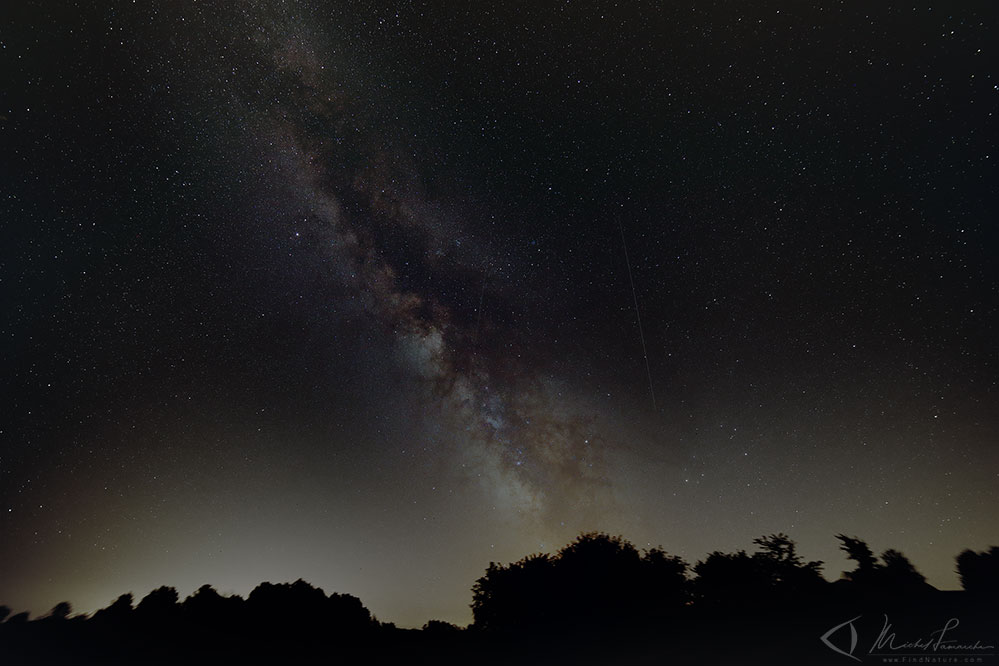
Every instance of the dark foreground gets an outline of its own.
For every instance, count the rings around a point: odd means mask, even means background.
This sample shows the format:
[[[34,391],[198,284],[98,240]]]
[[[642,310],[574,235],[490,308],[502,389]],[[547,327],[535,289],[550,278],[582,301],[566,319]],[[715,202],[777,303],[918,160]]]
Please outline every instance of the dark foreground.
[[[644,664],[823,664],[940,663],[999,664],[996,647],[999,629],[996,600],[970,599],[962,592],[936,592],[921,599],[881,603],[858,603],[857,599],[825,599],[823,605],[799,609],[734,608],[706,610],[686,608],[644,624],[567,627],[554,622],[544,632],[527,627],[514,632],[461,629],[442,623],[430,623],[422,630],[405,630],[373,621],[329,623],[327,618],[305,614],[267,617],[190,612],[169,617],[132,612],[115,617],[104,613],[91,618],[54,618],[0,624],[0,663],[5,664]]]
[[[753,540],[758,552],[712,553],[693,566],[656,548],[641,552],[621,537],[589,532],[552,555],[538,553],[506,565],[492,563],[472,587],[473,624],[466,628],[431,620],[420,630],[404,630],[376,620],[356,596],[326,592],[301,580],[291,583],[261,583],[246,597],[221,595],[207,584],[181,602],[175,588],[159,587],[134,605],[129,593],[89,617],[71,617],[70,603],[59,603],[47,616],[29,622],[27,612],[14,615],[0,625],[0,664],[545,664],[777,664],[999,664],[999,546],[984,552],[964,551],[955,559],[963,591],[940,591],[931,587],[900,551],[887,550],[878,558],[859,538],[836,535],[855,568],[831,583],[820,576],[821,562],[804,561],[787,535],[775,534]],[[0,605],[0,621],[9,611]]]

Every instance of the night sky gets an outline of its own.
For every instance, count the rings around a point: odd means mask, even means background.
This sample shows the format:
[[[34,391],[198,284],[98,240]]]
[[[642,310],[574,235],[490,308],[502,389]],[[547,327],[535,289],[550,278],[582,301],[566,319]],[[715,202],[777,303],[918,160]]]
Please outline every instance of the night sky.
[[[985,549],[999,538],[999,423],[997,335],[999,4],[561,2],[557,3],[189,2],[8,2],[0,12],[0,256],[2,415],[0,422],[0,603],[40,615],[65,598],[83,613],[168,584],[185,596],[203,583],[243,596],[261,581],[306,580],[327,590],[358,595],[380,620],[418,627],[430,618],[469,623],[472,585],[489,563],[560,548],[583,530],[602,530],[697,561],[712,550],[752,549],[753,537],[783,530],[834,579],[848,566],[834,534],[857,534],[875,549],[900,548],[938,588],[958,588],[953,559],[964,548]]]

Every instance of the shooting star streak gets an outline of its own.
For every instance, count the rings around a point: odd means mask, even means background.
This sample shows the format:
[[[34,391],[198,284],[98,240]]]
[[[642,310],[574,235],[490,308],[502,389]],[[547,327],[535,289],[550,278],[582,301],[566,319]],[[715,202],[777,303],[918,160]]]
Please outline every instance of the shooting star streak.
[[[477,345],[478,338],[481,324],[483,303],[484,303],[484,296],[486,285],[489,275],[489,271],[486,271],[481,285],[480,296],[478,304],[476,322],[473,338],[473,345]]]
[[[643,327],[634,283],[623,225],[619,216],[618,220],[625,256],[629,279],[632,292],[634,305],[640,336],[652,403],[654,411],[657,411],[656,401],[650,367]]]

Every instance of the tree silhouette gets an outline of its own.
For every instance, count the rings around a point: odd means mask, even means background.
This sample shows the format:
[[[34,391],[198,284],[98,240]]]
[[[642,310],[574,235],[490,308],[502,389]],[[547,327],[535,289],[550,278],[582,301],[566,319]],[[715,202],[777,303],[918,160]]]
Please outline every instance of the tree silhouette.
[[[669,615],[684,607],[690,598],[690,582],[687,577],[689,565],[681,557],[667,554],[662,548],[656,547],[646,551],[641,562],[641,582],[644,591],[642,597],[643,607],[642,611],[644,616],[651,620],[657,619],[664,615]]]
[[[247,597],[247,608],[252,620],[257,623],[265,623],[284,628],[295,626],[312,626],[322,621],[327,603],[327,597],[322,589],[315,587],[300,579],[292,583],[284,583],[274,584],[267,582],[259,584]]]
[[[440,635],[447,636],[451,635],[462,630],[459,627],[451,623],[438,620],[429,620],[422,626],[422,631],[436,636]]]
[[[781,569],[789,570],[803,568],[814,571],[819,571],[823,562],[817,561],[805,563],[796,552],[796,543],[785,534],[778,533],[753,539],[753,543],[760,546],[761,550],[754,554],[754,558],[774,565],[774,573],[779,573]]]
[[[176,589],[172,587],[163,586],[153,590],[141,600],[136,609],[138,613],[160,613],[169,612],[175,610],[177,606],[179,597]]]
[[[540,628],[548,626],[552,620],[552,600],[557,592],[553,575],[554,563],[548,554],[535,554],[507,566],[491,562],[484,576],[474,583],[472,609],[476,627],[492,630],[513,630],[531,627]]]
[[[112,664],[148,663],[159,664],[188,663],[298,663],[330,660],[326,652],[332,645],[349,650],[340,654],[337,659],[350,664],[358,660],[351,650],[373,637],[378,624],[357,597],[345,594],[326,595],[323,591],[301,580],[294,583],[262,584],[253,591],[253,605],[238,596],[221,596],[211,585],[203,585],[181,603],[174,587],[154,588],[133,610],[133,596],[126,593],[91,617],[79,616],[68,620],[72,609],[68,602],[59,603],[49,614],[31,623],[27,612],[16,615],[0,626],[0,663],[39,663],[50,664],[79,663]],[[383,629],[391,639],[394,629]],[[395,662],[403,661],[401,652]]]
[[[771,586],[784,597],[793,597],[813,592],[816,588],[826,583],[821,575],[822,561],[805,561],[796,553],[796,543],[785,534],[779,533],[754,539],[754,543],[762,548],[752,556]]]
[[[905,555],[895,549],[888,549],[882,553],[881,558],[883,563],[880,572],[885,586],[899,592],[920,589],[927,585],[925,577],[919,573]]]
[[[151,628],[156,626],[171,627],[177,622],[179,614],[178,593],[174,587],[163,586],[153,590],[141,600],[134,611],[136,618],[144,627]]]
[[[634,546],[620,537],[595,533],[583,534],[561,550],[554,562],[559,596],[557,609],[560,617],[569,619],[577,626],[593,626],[631,618],[635,613],[635,602],[641,591],[640,554]]]
[[[331,593],[326,603],[327,621],[332,625],[339,628],[344,632],[356,632],[370,629],[375,625],[375,621],[372,617],[369,610],[365,607],[359,598],[348,594]]]
[[[751,556],[742,550],[728,554],[716,551],[694,566],[695,577],[693,584],[696,596],[703,604],[728,607],[758,606],[764,603],[786,603],[798,597],[814,592],[826,583],[821,576],[822,561],[805,562],[797,552],[795,542],[782,532],[754,539],[754,543],[761,548]]]
[[[835,537],[841,541],[840,549],[846,552],[848,559],[855,561],[857,565],[853,571],[844,573],[845,578],[857,583],[862,583],[872,578],[878,566],[876,558],[867,543],[856,537],[850,537],[840,534]]]
[[[686,562],[657,548],[642,554],[629,542],[620,537],[599,533],[585,533],[554,555],[536,554],[506,566],[491,563],[485,575],[474,584],[472,609],[476,628],[505,631],[585,631],[589,629],[646,622],[684,604],[686,597]]]
[[[957,570],[963,589],[972,594],[983,597],[999,598],[999,547],[993,546],[988,551],[978,552],[967,549],[960,553],[956,558]]]
[[[961,619],[961,628],[972,639],[996,624],[994,599],[999,591],[999,547],[982,553],[966,550],[956,558],[964,592],[936,592],[902,553],[889,548],[878,559],[862,539],[837,535],[841,547],[857,565],[835,585],[824,582],[819,561],[805,561],[788,535],[776,532],[753,540],[757,551],[711,552],[688,573],[688,563],[658,547],[640,551],[623,537],[594,532],[582,534],[553,555],[538,553],[506,565],[492,562],[473,587],[473,623],[467,630],[439,620],[429,620],[420,631],[379,623],[356,596],[327,593],[300,579],[292,583],[260,583],[246,598],[222,595],[210,585],[203,585],[180,603],[174,587],[155,588],[134,607],[132,594],[124,594],[89,618],[73,616],[69,602],[58,603],[49,614],[31,621],[26,611],[0,623],[0,663],[193,664],[240,663],[309,663],[332,660],[347,663],[520,663],[527,654],[534,663],[773,663],[776,647],[788,663],[824,663],[826,646],[815,639],[848,617],[885,607],[901,624],[945,613]],[[11,613],[0,605],[0,621]]]
[[[133,611],[133,595],[129,592],[118,597],[111,605],[106,608],[98,610],[93,616],[93,620],[100,623],[105,623],[122,624],[129,619]]]
[[[26,611],[11,615],[5,624],[14,625],[27,623],[30,615],[27,611]]]
[[[222,597],[211,585],[205,584],[200,587],[182,603],[181,610],[187,621],[197,627],[207,630],[215,630],[228,629],[241,619],[242,601],[241,597]]]
[[[50,612],[48,616],[49,619],[59,621],[67,619],[72,611],[72,607],[70,603],[66,601],[63,601],[56,604]]]
[[[904,554],[892,548],[884,551],[879,562],[867,544],[857,537],[850,537],[840,534],[835,537],[841,541],[840,549],[846,552],[849,559],[857,562],[857,566],[852,572],[843,572],[843,579],[850,582],[856,590],[864,594],[887,598],[893,598],[924,594],[933,589]]]
[[[769,576],[745,551],[741,550],[733,553],[712,552],[703,560],[696,563],[693,568],[695,576],[693,583],[696,600],[703,605],[715,607],[730,607],[743,606],[765,597],[770,586]]]

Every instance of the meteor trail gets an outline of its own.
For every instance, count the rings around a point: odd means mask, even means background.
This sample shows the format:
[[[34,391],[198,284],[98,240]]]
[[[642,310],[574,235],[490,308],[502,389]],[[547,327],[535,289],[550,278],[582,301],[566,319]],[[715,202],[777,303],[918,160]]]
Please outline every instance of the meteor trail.
[[[622,223],[619,216],[618,220],[626,262],[628,273],[638,325],[649,386],[650,393],[654,411],[658,411],[657,408],[646,344],[633,277],[628,253],[626,240]]]

